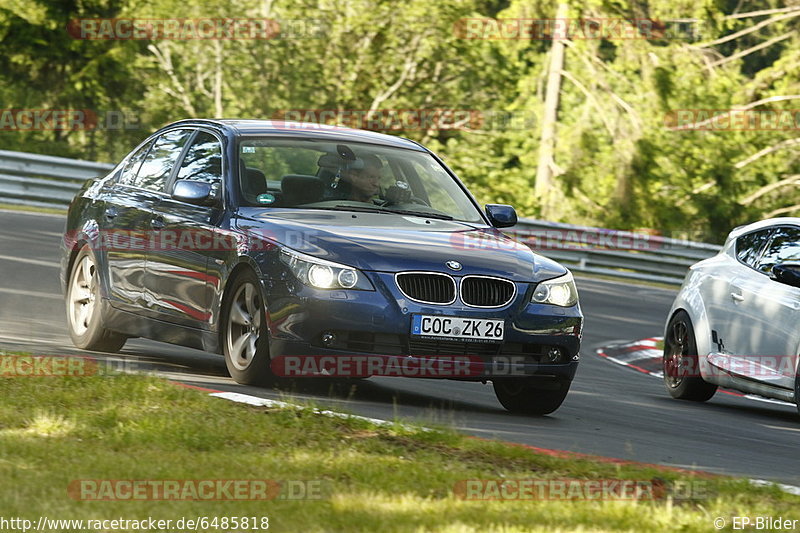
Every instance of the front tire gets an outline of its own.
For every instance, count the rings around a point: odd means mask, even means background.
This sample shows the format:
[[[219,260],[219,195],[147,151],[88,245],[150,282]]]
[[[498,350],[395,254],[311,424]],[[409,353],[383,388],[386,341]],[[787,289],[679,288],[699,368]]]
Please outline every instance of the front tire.
[[[798,414],[799,416],[800,414],[800,374],[799,372],[796,376],[795,385],[795,403],[797,408]]]
[[[534,379],[516,378],[518,379],[501,379],[493,380],[493,387],[498,400],[510,412],[533,415],[547,415],[558,409],[566,397],[572,382],[565,380],[546,382]]]
[[[676,313],[668,324],[664,341],[663,364],[663,372],[666,389],[673,398],[701,402],[708,400],[716,393],[717,385],[706,382],[700,375],[696,341],[690,317],[685,311],[681,310]]]
[[[222,340],[226,366],[230,375],[237,383],[249,385],[262,386],[267,385],[273,376],[270,367],[269,338],[266,320],[266,310],[258,278],[253,272],[248,270],[236,277],[228,291],[222,314]]]
[[[101,295],[100,290],[101,280],[95,257],[88,245],[84,245],[78,253],[73,263],[67,287],[66,302],[67,318],[69,333],[73,344],[77,347],[86,350],[108,352],[118,352],[126,342],[127,336],[103,328],[100,310]]]

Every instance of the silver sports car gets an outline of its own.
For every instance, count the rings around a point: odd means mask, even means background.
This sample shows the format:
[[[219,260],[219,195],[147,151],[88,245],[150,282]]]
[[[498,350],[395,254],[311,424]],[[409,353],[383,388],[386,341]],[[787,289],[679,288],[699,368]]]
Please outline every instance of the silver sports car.
[[[665,331],[663,364],[666,388],[674,398],[701,401],[709,400],[720,386],[797,404],[800,411],[800,379],[798,375],[798,357],[800,347],[800,218],[775,218],[736,228],[729,235],[721,251],[715,256],[692,266],[671,309]]]

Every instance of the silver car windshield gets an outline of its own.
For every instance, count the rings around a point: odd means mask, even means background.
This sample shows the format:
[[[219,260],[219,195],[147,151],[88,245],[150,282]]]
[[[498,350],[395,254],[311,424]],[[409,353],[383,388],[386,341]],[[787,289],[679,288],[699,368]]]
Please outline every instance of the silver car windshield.
[[[435,158],[425,152],[360,143],[293,139],[253,138],[242,140],[239,145],[239,180],[242,205],[249,206],[339,210],[420,216],[482,223],[481,214],[464,190]]]

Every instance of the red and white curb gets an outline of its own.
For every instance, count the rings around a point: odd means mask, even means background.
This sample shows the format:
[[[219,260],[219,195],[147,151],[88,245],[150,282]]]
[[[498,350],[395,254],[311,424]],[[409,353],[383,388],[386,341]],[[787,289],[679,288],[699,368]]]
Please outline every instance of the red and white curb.
[[[597,355],[612,362],[659,379],[663,379],[662,359],[663,355],[661,345],[663,338],[659,337],[652,337],[643,340],[621,343],[614,343],[596,350]],[[795,406],[791,403],[750,394],[745,394],[735,391],[720,388],[718,392],[759,402],[790,406]]]
[[[284,401],[265,398],[240,393],[220,391],[172,381],[180,386],[205,392],[211,396],[251,406],[308,410],[315,414],[337,418],[364,421],[380,426],[400,427],[425,431],[433,431],[432,429],[419,426],[411,426],[386,420],[309,407]],[[614,464],[640,466],[681,473],[705,476],[718,477],[718,475],[700,471],[634,461],[538,447],[524,444],[505,441],[507,445],[529,449],[536,453],[562,458],[584,459]],[[763,480],[751,479],[750,484],[757,486],[774,486],[785,492],[795,495],[800,496],[800,487]],[[471,436],[471,438],[487,441],[491,439]]]

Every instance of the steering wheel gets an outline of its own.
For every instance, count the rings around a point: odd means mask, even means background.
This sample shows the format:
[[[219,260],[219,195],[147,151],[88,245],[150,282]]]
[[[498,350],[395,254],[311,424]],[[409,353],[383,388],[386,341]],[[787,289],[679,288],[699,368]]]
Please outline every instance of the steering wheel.
[[[414,196],[412,192],[406,183],[398,181],[395,185],[390,186],[386,191],[384,195],[384,200],[379,205],[382,207],[401,204],[410,203],[422,205],[430,207],[429,203],[418,197]]]

